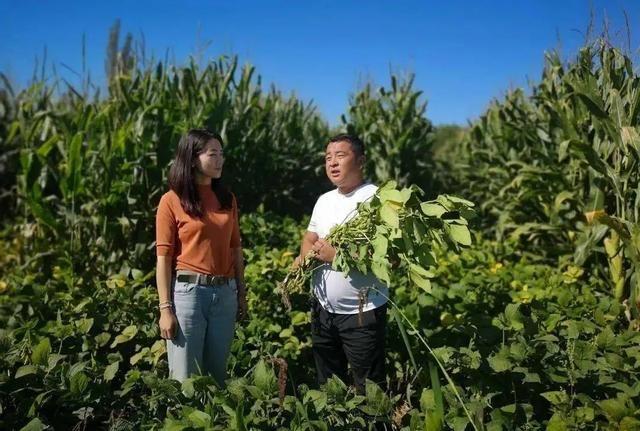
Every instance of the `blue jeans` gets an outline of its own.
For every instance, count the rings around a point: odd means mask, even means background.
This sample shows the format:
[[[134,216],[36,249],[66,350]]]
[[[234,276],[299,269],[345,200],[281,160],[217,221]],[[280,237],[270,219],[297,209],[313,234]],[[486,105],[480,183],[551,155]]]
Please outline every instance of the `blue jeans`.
[[[183,381],[193,374],[211,375],[222,388],[225,384],[227,360],[234,334],[237,308],[237,289],[236,282],[232,279],[226,284],[215,286],[204,286],[193,283],[173,281],[172,293],[178,325],[174,339],[167,341],[167,347],[170,377],[179,381]]]

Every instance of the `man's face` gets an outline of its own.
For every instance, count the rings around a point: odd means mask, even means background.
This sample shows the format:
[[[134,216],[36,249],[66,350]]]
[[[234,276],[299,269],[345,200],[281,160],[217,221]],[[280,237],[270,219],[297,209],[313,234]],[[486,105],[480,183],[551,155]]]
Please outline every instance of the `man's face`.
[[[361,170],[364,157],[357,157],[352,148],[350,142],[339,141],[328,144],[325,155],[325,168],[327,176],[334,185],[338,187],[361,181]]]

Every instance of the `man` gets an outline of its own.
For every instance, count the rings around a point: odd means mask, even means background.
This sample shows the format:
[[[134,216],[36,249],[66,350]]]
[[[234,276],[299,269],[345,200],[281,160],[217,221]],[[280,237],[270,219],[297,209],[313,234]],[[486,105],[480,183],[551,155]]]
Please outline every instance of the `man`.
[[[388,288],[371,274],[365,275],[353,269],[347,276],[331,269],[331,263],[336,253],[335,249],[324,239],[333,227],[347,221],[355,215],[358,203],[368,200],[375,194],[377,187],[363,180],[363,168],[365,160],[364,146],[361,140],[354,136],[342,134],[332,138],[327,145],[325,156],[326,175],[337,188],[320,196],[315,205],[309,225],[302,241],[300,256],[306,256],[311,250],[316,254],[316,258],[324,263],[313,274],[312,323],[312,335],[313,353],[320,385],[334,374],[347,383],[349,366],[353,383],[360,392],[364,391],[365,381],[369,379],[381,385],[385,385],[384,350]]]

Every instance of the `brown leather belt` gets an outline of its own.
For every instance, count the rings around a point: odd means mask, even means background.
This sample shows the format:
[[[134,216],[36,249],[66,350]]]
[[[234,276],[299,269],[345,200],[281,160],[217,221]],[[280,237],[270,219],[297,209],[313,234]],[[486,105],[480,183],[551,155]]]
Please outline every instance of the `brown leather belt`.
[[[179,282],[184,282],[193,283],[204,286],[218,286],[228,284],[231,278],[222,276],[195,273],[178,271],[175,279]]]

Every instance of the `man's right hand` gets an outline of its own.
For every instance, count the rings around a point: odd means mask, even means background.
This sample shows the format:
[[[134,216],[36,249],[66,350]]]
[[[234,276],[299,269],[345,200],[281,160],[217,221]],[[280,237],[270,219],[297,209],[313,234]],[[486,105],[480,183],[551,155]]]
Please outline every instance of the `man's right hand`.
[[[329,242],[324,239],[319,239],[313,244],[312,250],[315,254],[315,258],[323,262],[331,263],[335,257],[336,253],[335,249]]]
[[[302,242],[299,256],[298,256],[297,260],[298,266],[304,262],[305,257],[312,253],[313,246],[319,238],[317,233],[307,231],[304,236]]]
[[[175,336],[177,325],[177,319],[174,312],[172,308],[166,308],[161,310],[160,320],[159,321],[160,335],[163,339],[172,340]]]

